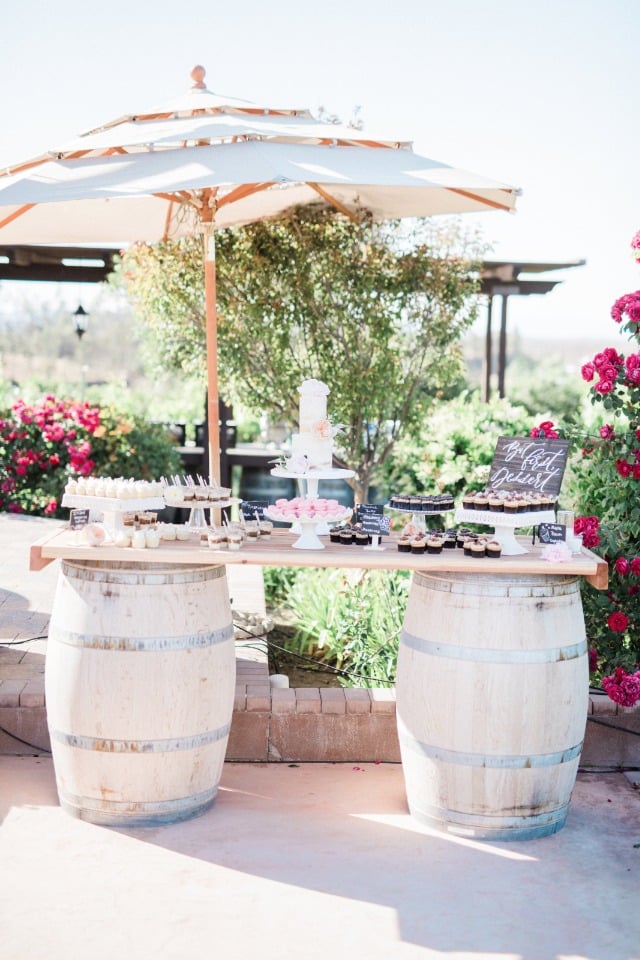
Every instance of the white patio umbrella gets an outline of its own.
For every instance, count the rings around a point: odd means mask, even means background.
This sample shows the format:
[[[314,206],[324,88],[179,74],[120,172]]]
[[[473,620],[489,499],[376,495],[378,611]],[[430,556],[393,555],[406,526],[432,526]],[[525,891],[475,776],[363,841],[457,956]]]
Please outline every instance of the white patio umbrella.
[[[219,413],[214,230],[277,216],[296,206],[310,203],[332,207],[355,220],[365,211],[376,220],[499,210],[514,211],[517,189],[415,154],[409,143],[380,138],[341,125],[319,122],[306,110],[270,108],[213,94],[204,86],[204,67],[195,67],[191,74],[194,84],[186,95],[145,113],[122,117],[88,132],[66,145],[0,172],[0,243],[58,244],[63,243],[97,243],[124,246],[139,240],[150,242],[202,232],[204,242],[208,404],[210,471],[219,475]]]

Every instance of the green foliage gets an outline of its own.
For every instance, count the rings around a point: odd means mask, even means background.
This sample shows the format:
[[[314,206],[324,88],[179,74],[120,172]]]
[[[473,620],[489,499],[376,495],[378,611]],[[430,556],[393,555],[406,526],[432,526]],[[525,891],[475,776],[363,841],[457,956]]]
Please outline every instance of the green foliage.
[[[547,411],[549,419],[570,426],[581,424],[584,404],[584,392],[574,378],[567,375],[565,365],[558,359],[546,361],[543,365],[529,357],[518,357],[508,366],[509,398],[514,405],[525,408],[532,418],[539,419],[542,412]]]
[[[276,567],[266,566],[262,568],[264,584],[266,606],[270,609],[275,609],[286,603],[292,588],[298,576],[301,572],[299,568],[291,567]]]
[[[346,570],[340,569],[305,569],[299,571],[288,594],[287,604],[296,618],[296,636],[287,644],[293,652],[312,654],[355,676],[340,678],[344,686],[385,686],[394,681],[399,638],[407,602],[410,577],[409,571]]]
[[[217,232],[217,286],[220,380],[225,398],[241,399],[251,411],[293,424],[297,416],[299,383],[308,376],[331,383],[331,411],[334,421],[348,425],[337,440],[342,461],[357,472],[356,490],[363,499],[377,469],[385,462],[399,436],[419,424],[435,398],[459,375],[462,360],[457,340],[475,319],[476,307],[473,267],[481,252],[455,222],[421,223],[403,236],[397,224],[355,223],[329,212],[304,207],[280,219]],[[202,254],[200,241],[188,240],[154,246],[140,245],[125,253],[118,274],[160,347],[164,363],[183,371],[204,373],[205,361]]]
[[[467,489],[482,489],[486,482],[497,439],[502,435],[528,435],[530,427],[530,417],[527,409],[512,404],[505,399],[494,398],[488,403],[482,402],[478,392],[465,391],[452,401],[439,404],[425,420],[419,433],[402,439],[397,445],[385,471],[384,484],[387,493],[404,491],[447,492],[457,496]]]

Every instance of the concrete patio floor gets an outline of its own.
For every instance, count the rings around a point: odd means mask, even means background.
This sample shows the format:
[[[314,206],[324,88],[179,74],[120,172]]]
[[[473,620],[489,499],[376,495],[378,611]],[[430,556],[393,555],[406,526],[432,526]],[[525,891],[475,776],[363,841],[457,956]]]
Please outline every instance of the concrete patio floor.
[[[72,818],[58,806],[51,760],[41,757],[0,757],[0,862],[2,870],[0,953],[2,960],[94,960],[208,957],[314,960],[353,958],[410,960],[636,960],[640,955],[640,828],[640,798],[623,774],[580,774],[565,827],[556,836],[516,843],[482,843],[438,834],[413,822],[406,810],[401,766],[394,764],[226,764],[218,800],[208,812],[194,820],[156,828],[117,829],[97,826]]]
[[[401,765],[392,763],[226,763],[216,805],[198,819],[163,827],[119,829],[97,826],[71,818],[58,805],[52,762],[48,756],[0,756],[0,960],[173,960],[193,958],[296,960],[363,958],[379,960],[640,960],[640,792],[637,773],[579,773],[566,826],[557,834],[534,842],[486,843],[440,834],[414,822],[408,814]],[[35,635],[47,621],[56,569],[28,573],[26,543],[40,535],[38,522],[6,518],[0,525],[0,587],[24,598],[24,607],[14,611],[16,635]]]

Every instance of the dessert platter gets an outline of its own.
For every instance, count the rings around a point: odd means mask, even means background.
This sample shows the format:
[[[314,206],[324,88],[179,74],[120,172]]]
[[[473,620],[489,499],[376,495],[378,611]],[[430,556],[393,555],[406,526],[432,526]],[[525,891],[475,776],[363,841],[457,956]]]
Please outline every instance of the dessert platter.
[[[61,503],[63,507],[71,509],[87,509],[94,513],[101,513],[104,525],[109,530],[121,530],[124,525],[124,519],[127,514],[164,509],[165,505],[162,492],[162,482],[96,477],[69,478],[66,484]]]
[[[425,517],[428,515],[433,516],[439,516],[454,510],[454,497],[448,494],[420,495],[393,494],[386,505],[389,510],[411,514],[411,524],[420,531],[426,531]]]
[[[211,509],[222,509],[241,503],[241,499],[231,497],[231,489],[219,486],[201,477],[197,477],[197,482],[190,478],[183,478],[182,483],[179,477],[173,477],[170,483],[166,482],[163,486],[163,505],[179,509],[190,509],[190,514],[187,526],[200,529],[207,526],[204,510]]]
[[[292,544],[293,548],[302,549],[320,550],[326,548],[318,536],[318,524],[339,523],[352,516],[352,508],[341,505],[337,500],[318,498],[298,497],[288,500],[283,498],[277,499],[274,505],[265,510],[265,514],[271,521],[290,523],[294,524],[294,532],[300,532],[300,537]]]
[[[503,556],[512,556],[524,554],[528,552],[525,546],[515,538],[515,531],[520,528],[533,527],[541,523],[554,523],[556,518],[556,499],[529,493],[502,492],[489,489],[476,493],[470,493],[463,495],[461,506],[456,509],[455,516],[456,522],[486,525],[494,528],[493,538],[501,544]]]

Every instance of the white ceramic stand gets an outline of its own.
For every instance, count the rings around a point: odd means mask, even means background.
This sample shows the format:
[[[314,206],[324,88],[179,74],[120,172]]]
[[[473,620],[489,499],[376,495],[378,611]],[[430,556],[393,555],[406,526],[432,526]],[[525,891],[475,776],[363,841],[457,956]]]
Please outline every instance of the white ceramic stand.
[[[313,468],[304,474],[288,471],[284,468],[276,467],[270,471],[272,476],[284,478],[295,479],[298,483],[301,495],[304,499],[314,499],[318,497],[318,484],[319,480],[346,479],[354,476],[355,472],[347,469],[335,468],[317,469]],[[328,535],[330,526],[324,521],[319,521],[316,526],[316,533],[320,535]],[[292,532],[297,533],[301,532],[300,524],[295,524],[292,528]]]
[[[369,551],[384,551],[386,548],[380,545],[380,535],[372,534],[372,543],[362,549]]]
[[[494,527],[494,538],[500,542],[503,556],[513,556],[525,554],[529,552],[515,537],[515,531],[519,528],[536,526],[541,523],[555,523],[555,511],[532,511],[510,515],[500,512],[469,510],[458,508],[455,513],[455,522],[460,523],[474,523]]]
[[[322,550],[326,547],[318,537],[317,528],[322,524],[317,524],[315,520],[310,521],[299,521],[295,526],[300,528],[301,534],[298,540],[296,540],[291,546],[296,549],[317,550]]]
[[[111,533],[124,529],[124,514],[129,513],[152,511],[160,511],[165,505],[163,497],[154,497],[130,499],[124,499],[72,494],[64,493],[61,504],[64,508],[75,509],[88,509],[102,513],[104,527]]]

